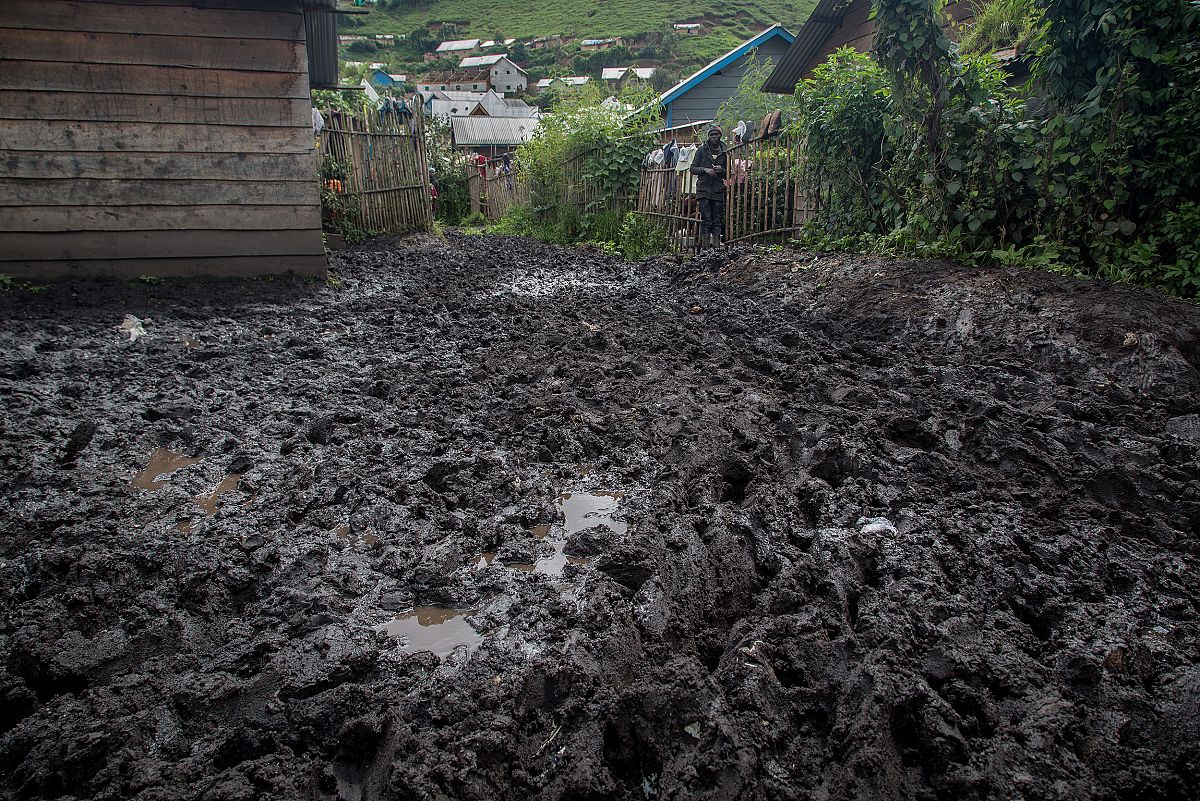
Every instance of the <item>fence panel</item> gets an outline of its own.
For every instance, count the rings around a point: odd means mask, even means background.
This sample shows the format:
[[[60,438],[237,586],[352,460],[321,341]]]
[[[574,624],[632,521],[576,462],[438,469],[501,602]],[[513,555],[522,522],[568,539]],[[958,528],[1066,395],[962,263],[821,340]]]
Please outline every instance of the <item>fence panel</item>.
[[[322,160],[326,188],[336,195],[339,202],[331,214],[340,215],[364,232],[393,234],[432,230],[432,211],[429,179],[423,134],[423,121],[420,114],[370,113],[362,118],[327,109],[324,116],[327,122],[319,137],[319,155]]]
[[[726,198],[725,242],[730,243],[748,241],[782,241],[795,234],[810,217],[810,188],[799,179],[803,150],[800,141],[782,136],[755,140],[735,146],[729,150]]]
[[[731,147],[728,151],[724,236],[725,243],[785,240],[799,230],[810,217],[815,192],[799,178],[803,149],[800,142],[789,137],[780,136],[755,140]],[[674,168],[652,167],[642,169],[636,211],[663,227],[673,251],[694,251],[698,245],[699,210],[695,195],[695,177]]]

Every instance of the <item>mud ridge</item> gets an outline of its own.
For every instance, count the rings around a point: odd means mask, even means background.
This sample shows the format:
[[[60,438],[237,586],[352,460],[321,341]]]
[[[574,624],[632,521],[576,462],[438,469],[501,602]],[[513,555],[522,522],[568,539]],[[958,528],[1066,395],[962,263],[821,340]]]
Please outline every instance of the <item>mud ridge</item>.
[[[1140,290],[1020,271],[746,248],[635,264],[520,239],[450,234],[447,240],[381,241],[336,256],[331,281],[78,282],[0,297],[0,609],[0,795],[13,799],[347,799],[545,799],[1192,799],[1200,797],[1200,583],[1200,309]],[[128,314],[146,331],[132,342]]]

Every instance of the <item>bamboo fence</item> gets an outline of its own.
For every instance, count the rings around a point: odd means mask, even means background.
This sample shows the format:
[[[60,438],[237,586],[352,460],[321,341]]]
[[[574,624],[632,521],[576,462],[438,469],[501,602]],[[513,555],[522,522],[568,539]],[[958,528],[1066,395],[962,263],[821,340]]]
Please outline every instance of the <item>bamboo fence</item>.
[[[785,136],[750,141],[729,148],[725,201],[724,243],[783,241],[796,233],[810,217],[816,191],[800,178],[803,150],[801,142]],[[673,251],[690,251],[697,247],[700,218],[693,175],[673,168],[650,167],[642,169],[635,211],[662,227]]]
[[[725,201],[724,242],[782,242],[795,235],[810,218],[820,199],[818,189],[802,179],[803,144],[785,135],[748,141],[729,148]],[[695,193],[696,176],[676,168],[653,167],[641,168],[636,195],[607,197],[587,177],[584,169],[587,153],[579,154],[563,163],[562,202],[581,214],[608,208],[623,214],[628,209],[644,216],[662,228],[672,251],[693,251],[698,247],[700,215]],[[472,196],[488,221],[496,221],[515,205],[540,201],[537,190],[532,189],[514,161],[512,175],[473,176]]]
[[[324,114],[327,123],[320,135],[318,145],[323,164],[327,158],[337,165],[337,183],[332,183],[325,174],[325,186],[338,197],[339,203],[334,213],[342,215],[364,232],[375,234],[394,234],[432,230],[432,205],[421,114],[403,115],[392,112],[371,112],[361,117],[328,110]]]

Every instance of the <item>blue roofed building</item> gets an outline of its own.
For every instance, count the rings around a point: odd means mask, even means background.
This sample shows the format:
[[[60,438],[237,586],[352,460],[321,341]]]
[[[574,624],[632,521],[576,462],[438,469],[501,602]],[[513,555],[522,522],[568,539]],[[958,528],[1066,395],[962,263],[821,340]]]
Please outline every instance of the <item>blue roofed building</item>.
[[[659,103],[663,110],[665,127],[670,128],[714,119],[721,104],[735,93],[752,55],[760,62],[778,63],[796,37],[779,24],[775,24],[728,52],[660,96]]]
[[[372,71],[370,80],[375,85],[382,88],[392,89],[398,91],[404,91],[407,76],[403,74],[390,74],[382,69],[377,68]]]

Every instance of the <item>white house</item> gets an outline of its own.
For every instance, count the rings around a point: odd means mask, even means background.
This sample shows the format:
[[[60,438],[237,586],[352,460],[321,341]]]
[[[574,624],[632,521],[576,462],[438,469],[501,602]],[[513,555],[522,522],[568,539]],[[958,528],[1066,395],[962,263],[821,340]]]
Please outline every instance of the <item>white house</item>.
[[[472,56],[463,58],[459,65],[459,69],[480,69],[486,67],[489,71],[489,79],[491,88],[498,92],[516,92],[523,91],[528,85],[527,73],[520,67],[503,54]]]
[[[567,87],[577,87],[586,85],[590,80],[590,76],[562,76],[564,77],[547,78],[539,80],[536,85],[537,92],[541,93],[553,88],[562,90]]]

